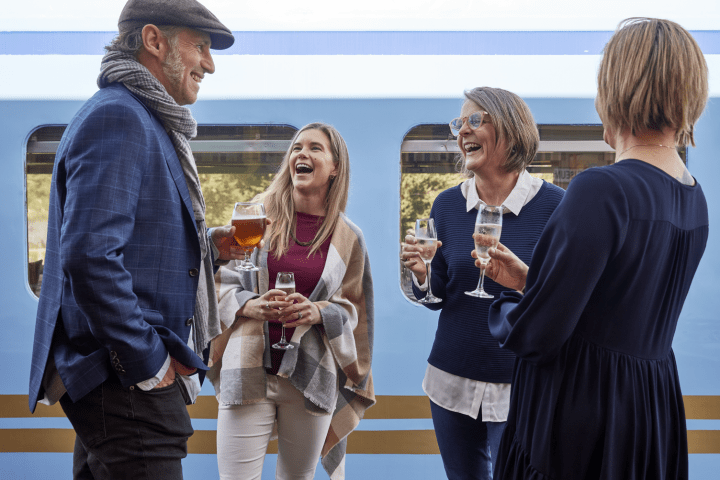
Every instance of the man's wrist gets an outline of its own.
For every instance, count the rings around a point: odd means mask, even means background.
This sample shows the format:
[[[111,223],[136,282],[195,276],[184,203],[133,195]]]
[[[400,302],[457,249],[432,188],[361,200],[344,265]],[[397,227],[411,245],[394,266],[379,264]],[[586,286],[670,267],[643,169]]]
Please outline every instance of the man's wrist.
[[[213,262],[214,266],[223,266],[228,264],[230,260],[222,260],[218,257],[220,257],[220,252],[215,243],[212,234],[216,227],[207,229],[208,242],[209,242],[212,254]]]
[[[171,358],[169,354],[168,354],[164,363],[160,370],[156,374],[155,376],[142,382],[138,382],[136,385],[140,390],[147,391],[151,390],[154,388],[162,381],[166,374],[170,366],[171,362]]]

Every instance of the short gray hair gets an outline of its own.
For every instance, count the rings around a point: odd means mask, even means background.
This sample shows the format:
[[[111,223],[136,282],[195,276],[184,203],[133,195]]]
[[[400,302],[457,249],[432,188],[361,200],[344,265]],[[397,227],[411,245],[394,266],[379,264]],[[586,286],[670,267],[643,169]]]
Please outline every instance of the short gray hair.
[[[507,157],[503,166],[507,172],[522,171],[531,163],[537,152],[539,145],[539,133],[532,114],[528,106],[518,95],[503,89],[487,87],[479,87],[463,93],[467,100],[471,101],[488,113],[496,132],[496,141],[498,142],[504,138],[507,142]],[[463,158],[462,173],[469,177],[473,174],[465,169]]]
[[[142,32],[144,26],[140,26],[119,34],[112,40],[110,44],[105,46],[105,51],[110,52],[115,51],[132,55],[136,57],[139,52],[143,47]],[[156,26],[165,37],[173,48],[177,46],[177,34],[186,27],[179,26],[163,25],[164,26]]]

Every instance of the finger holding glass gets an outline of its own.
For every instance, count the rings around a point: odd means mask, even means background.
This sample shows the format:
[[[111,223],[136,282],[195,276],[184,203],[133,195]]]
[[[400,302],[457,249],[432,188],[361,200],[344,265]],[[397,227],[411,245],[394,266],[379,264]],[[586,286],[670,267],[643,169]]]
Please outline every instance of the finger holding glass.
[[[426,296],[419,300],[418,303],[425,304],[438,303],[443,300],[434,296],[431,290],[431,263],[438,247],[437,234],[434,224],[434,219],[430,218],[416,220],[415,233],[416,245],[417,251],[424,263],[427,273],[427,280],[428,288]]]
[[[298,292],[288,296],[286,299],[291,305],[283,310],[280,321],[285,322],[286,328],[295,328],[302,325],[322,324],[322,319],[319,308],[311,301],[300,293]]]
[[[401,243],[401,251],[400,258],[404,267],[408,269],[413,273],[419,284],[424,284],[426,277],[426,270],[425,265],[420,255],[414,229],[408,229],[403,243]],[[441,246],[439,240],[437,243],[438,247]]]
[[[248,318],[265,322],[268,321],[278,321],[281,315],[280,310],[292,305],[284,300],[284,292],[276,289],[271,289],[262,295],[247,301],[235,314],[236,320],[243,318]]]
[[[278,272],[274,289],[283,291],[285,293],[285,297],[277,297],[276,300],[284,300],[289,295],[294,294],[296,288],[294,274],[293,272]],[[285,321],[282,316],[277,319],[282,322],[281,339],[276,343],[272,345],[272,348],[280,350],[289,350],[295,347],[286,340],[285,331]]]
[[[486,276],[501,285],[519,291],[523,291],[526,281],[528,270],[528,266],[509,249],[499,242],[496,248],[490,248],[488,252],[490,259],[489,263],[482,263],[480,259],[476,260],[475,265],[479,268],[484,268]],[[472,250],[471,257],[478,259],[477,250]]]
[[[262,240],[265,231],[266,223],[266,215],[263,203],[247,202],[237,202],[234,207],[232,218],[232,226],[235,227],[234,238],[238,245],[244,252],[244,259],[236,269],[239,271],[258,271],[261,270],[251,262],[249,256],[253,249],[259,246]]]
[[[477,257],[483,266],[486,266],[490,259],[488,251],[491,248],[496,248],[499,242],[502,229],[502,216],[503,208],[500,206],[483,205],[479,207],[475,225],[475,232],[473,236]],[[481,275],[477,286],[475,290],[465,293],[471,297],[491,299],[495,297],[485,292],[483,287],[485,275],[485,268],[481,268]]]

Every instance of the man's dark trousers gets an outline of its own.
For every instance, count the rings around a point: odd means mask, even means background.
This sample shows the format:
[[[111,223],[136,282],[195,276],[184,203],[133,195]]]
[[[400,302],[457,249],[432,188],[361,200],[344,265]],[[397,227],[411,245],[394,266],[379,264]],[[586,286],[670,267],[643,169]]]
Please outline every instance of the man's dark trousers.
[[[194,433],[178,379],[169,386],[144,392],[137,387],[124,388],[117,379],[111,377],[74,404],[66,394],[59,401],[76,434],[73,475],[74,480],[126,479],[173,480],[183,479],[181,461],[187,454],[187,439]]]

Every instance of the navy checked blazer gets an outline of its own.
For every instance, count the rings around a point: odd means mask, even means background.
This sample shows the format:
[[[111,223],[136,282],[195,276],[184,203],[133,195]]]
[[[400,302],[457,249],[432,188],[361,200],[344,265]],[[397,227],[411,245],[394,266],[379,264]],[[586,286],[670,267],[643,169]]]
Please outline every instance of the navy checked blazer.
[[[201,256],[200,247],[189,194],[181,165],[170,139],[158,119],[121,84],[114,84],[96,92],[72,119],[63,136],[56,155],[51,186],[46,256],[37,316],[30,377],[29,402],[31,412],[44,395],[41,384],[49,353],[53,352],[56,367],[71,399],[75,402],[113,374],[127,387],[154,377],[169,354],[186,366],[208,370],[199,357],[187,345],[193,318]]]

